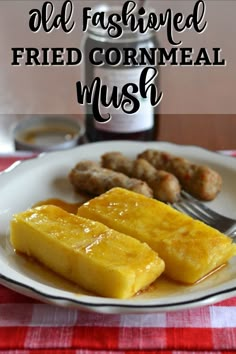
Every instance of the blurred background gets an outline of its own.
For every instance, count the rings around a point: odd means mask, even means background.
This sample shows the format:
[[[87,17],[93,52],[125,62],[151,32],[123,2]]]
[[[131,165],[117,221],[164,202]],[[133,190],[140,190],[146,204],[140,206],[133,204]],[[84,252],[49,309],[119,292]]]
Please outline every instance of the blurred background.
[[[84,107],[76,103],[76,82],[83,79],[84,63],[76,67],[11,67],[12,57],[11,48],[16,47],[78,47],[82,49],[85,35],[82,31],[82,9],[86,6],[93,7],[98,4],[108,2],[74,0],[74,18],[76,22],[76,27],[72,33],[66,34],[60,30],[47,33],[40,31],[36,33],[31,32],[28,25],[29,17],[29,11],[34,8],[41,8],[44,1],[20,1],[0,1],[0,147],[1,152],[14,150],[11,138],[12,128],[16,122],[27,116],[38,114],[46,114],[68,115],[83,122],[84,116]],[[235,86],[236,82],[236,49],[234,44],[236,32],[235,14],[236,10],[236,1],[223,1],[205,0],[207,8],[205,20],[209,23],[205,32],[199,35],[193,30],[176,35],[176,39],[181,39],[184,47],[194,48],[197,53],[201,47],[209,48],[209,55],[213,47],[220,47],[222,51],[222,57],[228,62],[226,67],[161,67],[161,89],[164,94],[160,109],[162,128],[159,139],[177,141],[176,130],[181,128],[178,122],[178,117],[185,117],[182,121],[183,129],[185,124],[193,124],[192,135],[187,137],[183,143],[193,142],[195,129],[202,128],[199,118],[201,116],[209,122],[204,125],[210,140],[210,130],[217,126],[217,121],[221,119],[229,120],[233,125],[236,118],[233,116],[236,112]],[[156,12],[163,12],[168,8],[188,14],[192,12],[193,7],[196,1],[183,1],[175,0],[171,1],[147,0],[145,6],[154,8]],[[166,30],[161,30],[157,35],[160,47],[170,48],[166,35]],[[165,131],[165,125],[167,121],[172,123],[173,131]],[[60,9],[63,1],[54,1],[56,8]],[[112,1],[112,3],[122,6],[124,1]],[[231,134],[231,128],[225,133]],[[191,115],[193,117],[192,121],[188,120]]]

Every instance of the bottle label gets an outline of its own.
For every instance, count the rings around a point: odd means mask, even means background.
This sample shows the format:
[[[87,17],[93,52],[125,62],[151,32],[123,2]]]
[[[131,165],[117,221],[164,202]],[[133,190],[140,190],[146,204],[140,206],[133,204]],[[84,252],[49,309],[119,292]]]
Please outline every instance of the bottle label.
[[[108,112],[112,117],[109,122],[100,123],[95,120],[95,125],[96,129],[109,132],[120,133],[133,133],[148,130],[153,128],[154,122],[154,107],[150,103],[149,96],[145,99],[139,95],[136,95],[140,103],[140,108],[136,113],[130,114],[123,112],[122,108],[114,108],[112,105],[108,108],[101,106],[100,111],[103,116],[107,116]],[[120,93],[123,86],[128,83],[133,83],[139,86],[139,81],[141,73],[143,68],[122,69],[118,69],[96,68],[94,73],[95,77],[100,77],[103,85],[106,85],[109,89],[109,93],[113,86],[118,86]]]

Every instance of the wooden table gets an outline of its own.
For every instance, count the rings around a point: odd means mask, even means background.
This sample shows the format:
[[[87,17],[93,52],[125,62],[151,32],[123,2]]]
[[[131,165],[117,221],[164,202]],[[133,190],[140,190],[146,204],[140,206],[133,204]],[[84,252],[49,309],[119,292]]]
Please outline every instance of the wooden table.
[[[236,149],[236,115],[161,115],[159,121],[159,129],[158,140],[171,142],[179,144],[190,145],[198,145],[211,150],[215,150]],[[12,136],[11,131],[16,121],[20,119],[19,117],[14,118],[13,116],[7,116],[3,117],[0,117],[0,153],[3,152],[12,151],[14,148],[12,141]]]
[[[181,115],[164,115],[160,117],[158,140],[171,142],[179,144],[194,145],[198,145],[211,150],[215,150],[236,149],[236,115]]]

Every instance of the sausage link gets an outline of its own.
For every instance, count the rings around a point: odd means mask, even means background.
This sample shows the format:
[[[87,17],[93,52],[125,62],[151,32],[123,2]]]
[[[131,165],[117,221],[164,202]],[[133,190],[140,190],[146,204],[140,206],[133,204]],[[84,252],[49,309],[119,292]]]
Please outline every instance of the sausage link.
[[[159,200],[172,203],[178,200],[180,193],[180,184],[175,176],[165,171],[160,171],[153,167],[150,163],[143,159],[139,159],[133,160],[127,158],[118,152],[110,152],[104,154],[101,159],[103,167],[116,171],[121,172],[131,177],[137,178],[146,182],[152,188],[154,197]]]
[[[222,182],[222,178],[217,172],[210,168],[206,166],[194,164],[186,159],[175,156],[166,152],[149,149],[138,155],[139,158],[143,158],[153,165],[156,169],[162,169],[174,174],[178,179],[183,189],[185,189],[188,193],[201,200],[205,201],[209,201],[214,199],[221,190]]]
[[[119,187],[127,189],[144,195],[148,197],[153,197],[153,193],[151,188],[144,182],[138,179],[130,178],[122,173],[120,173],[101,167],[94,162],[90,161],[82,161],[75,166],[71,171],[69,175],[69,179],[76,191],[81,192],[85,192],[95,196],[104,193],[110,189],[114,187]]]

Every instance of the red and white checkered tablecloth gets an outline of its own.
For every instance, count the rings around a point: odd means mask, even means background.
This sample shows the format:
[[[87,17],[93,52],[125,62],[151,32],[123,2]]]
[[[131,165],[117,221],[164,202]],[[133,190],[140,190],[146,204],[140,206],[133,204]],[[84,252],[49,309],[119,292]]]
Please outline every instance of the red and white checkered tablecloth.
[[[216,304],[194,309],[175,312],[151,314],[107,315],[91,313],[45,304],[19,294],[0,285],[0,354],[96,354],[115,353],[119,354],[164,353],[173,353],[177,354],[190,353],[231,353],[236,351],[236,297]],[[14,162],[21,156],[0,156],[0,170],[4,169]]]

